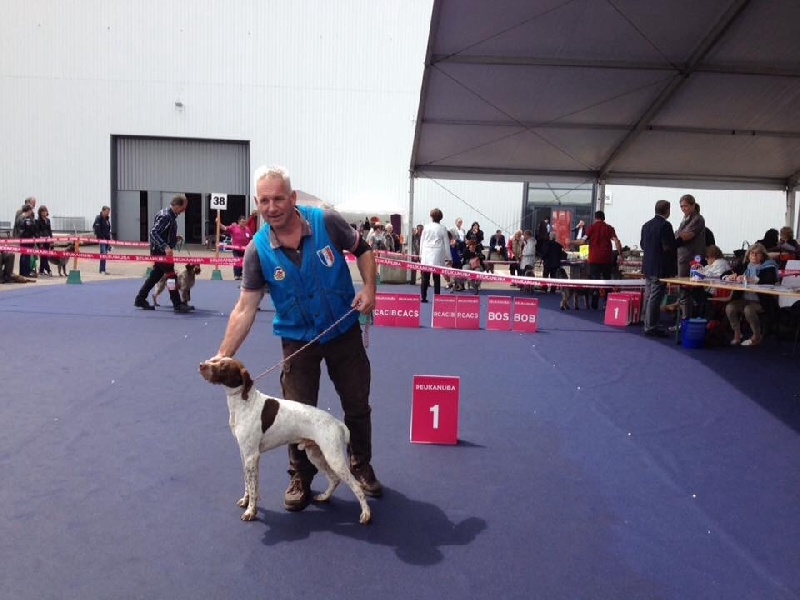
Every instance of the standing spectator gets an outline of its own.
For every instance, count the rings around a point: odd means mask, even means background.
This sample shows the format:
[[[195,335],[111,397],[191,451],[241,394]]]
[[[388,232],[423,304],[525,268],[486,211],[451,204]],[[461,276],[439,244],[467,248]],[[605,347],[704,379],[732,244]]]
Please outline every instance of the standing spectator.
[[[510,275],[522,275],[522,272],[520,268],[520,261],[522,256],[524,245],[523,232],[519,229],[509,240],[507,249],[509,258],[512,262],[509,266]]]
[[[253,210],[247,220],[246,226],[248,231],[250,235],[250,239],[254,238],[259,228],[259,214],[257,210]]]
[[[663,329],[659,327],[660,309],[666,290],[666,285],[661,279],[674,276],[677,271],[677,261],[676,250],[678,243],[671,225],[668,220],[670,213],[670,203],[665,200],[658,200],[655,205],[655,217],[644,224],[641,231],[640,246],[644,253],[642,271],[646,281],[645,285],[643,315],[644,325],[644,335],[651,337],[667,337],[668,333]]]
[[[411,262],[419,262],[421,236],[423,229],[423,224],[417,224],[413,233],[412,232],[411,247]],[[410,285],[416,285],[417,269],[410,269]]]
[[[32,239],[36,237],[36,227],[32,204],[24,204],[20,210],[20,214],[17,223],[18,236],[20,240]],[[32,271],[32,262],[31,255],[26,253],[21,253],[20,257],[19,272],[20,276],[27,277],[35,277],[36,273]],[[33,249],[33,244],[21,244],[21,248]]]
[[[37,238],[44,238],[48,240],[37,244],[38,248],[44,250],[52,250],[53,246],[52,238],[52,230],[49,216],[49,212],[46,206],[43,205],[38,208],[38,217],[35,222]],[[45,275],[48,277],[52,277],[48,256],[42,255],[39,261],[39,267],[38,271],[39,275]]]
[[[425,225],[421,234],[420,249],[420,260],[421,264],[438,267],[442,267],[451,262],[449,235],[446,227],[440,223],[444,215],[440,209],[435,208],[430,211],[431,222]],[[441,275],[423,271],[421,275],[421,302],[427,302],[427,292],[430,285],[431,275],[433,276],[434,295],[439,295],[441,291]]]
[[[153,226],[150,231],[150,255],[155,256],[166,256],[170,262],[155,262],[150,274],[140,289],[135,299],[134,305],[145,310],[156,310],[147,300],[147,296],[164,275],[168,277],[167,285],[175,313],[187,313],[192,310],[191,306],[182,303],[180,294],[176,285],[176,275],[172,259],[175,246],[184,239],[177,234],[177,217],[186,211],[188,204],[188,200],[184,194],[178,194],[172,199],[169,207],[161,210],[155,217]]]
[[[95,218],[93,225],[93,230],[96,237],[99,241],[99,249],[101,256],[107,255],[111,249],[110,243],[111,238],[110,207],[106,206],[102,206],[101,211]],[[101,258],[99,262],[99,272],[108,275],[106,268],[106,260]]]
[[[567,256],[562,245],[557,240],[557,235],[553,230],[549,235],[549,240],[543,247],[542,252],[543,278],[558,278],[558,271],[561,266],[561,261],[567,258]],[[555,288],[550,288],[549,292],[554,293]]]
[[[696,207],[696,200],[692,195],[686,194],[681,197],[679,203],[684,217],[675,233],[676,239],[680,239],[677,254],[677,273],[679,277],[688,277],[690,273],[690,265],[696,255],[704,258],[706,249],[705,230],[705,221]],[[693,316],[689,314],[689,294],[686,286],[681,286],[679,296],[679,302],[683,319]]]
[[[252,238],[249,230],[247,226],[247,218],[241,215],[236,223],[227,226],[220,223],[221,230],[227,233],[231,236],[231,245],[238,248],[232,248],[232,255],[241,261],[243,259],[245,252],[244,248],[249,244]],[[243,266],[240,264],[233,267],[234,280],[242,280]]]
[[[548,219],[544,219],[540,221],[535,234],[535,240],[536,256],[541,256],[542,249],[544,245],[549,239],[550,228]]]
[[[615,266],[615,259],[612,245],[613,241],[619,256],[622,251],[622,246],[614,228],[606,223],[604,212],[597,210],[595,214],[595,222],[587,229],[585,241],[589,244],[589,273],[590,279],[603,280],[610,280]],[[599,290],[595,288],[592,292],[591,303],[593,309],[599,308]]]
[[[341,402],[345,423],[350,433],[350,470],[367,496],[382,496],[382,486],[376,477],[372,465],[371,408],[369,402],[371,367],[363,343],[358,314],[371,315],[375,305],[377,271],[374,255],[368,246],[337,211],[296,206],[297,198],[285,169],[261,167],[255,173],[256,203],[266,223],[246,250],[240,297],[230,316],[228,326],[217,357],[234,356],[252,328],[264,289],[268,288],[275,305],[274,334],[280,337],[284,359],[292,359],[282,368],[281,379],[283,396],[313,406],[317,406],[320,383],[320,367],[323,360]],[[302,511],[311,501],[311,483],[316,471],[303,450],[293,443],[289,448],[291,482],[284,496],[284,508],[289,511]],[[354,253],[363,282],[363,289],[356,294],[348,265],[343,254],[345,250]]]
[[[400,237],[396,232],[395,234],[393,226],[391,223],[387,223],[385,227],[385,232],[387,251],[392,252],[401,252],[402,248],[400,238]]]
[[[374,252],[377,251],[387,251],[388,249],[386,231],[383,223],[377,218],[377,217],[373,217],[372,227],[366,238],[366,242]]]
[[[459,216],[455,221],[455,227],[449,231],[452,237],[455,241],[455,245],[459,255],[459,257],[466,247],[466,235],[467,233],[463,227],[463,219]]]
[[[537,242],[534,238],[531,230],[525,230],[523,234],[523,239],[524,243],[520,263],[520,269],[523,275],[528,276],[534,276]]]
[[[586,237],[586,228],[584,220],[579,220],[575,228],[573,228],[571,234],[572,234],[571,238],[576,245],[580,245],[580,244]]]
[[[29,197],[24,200],[22,208],[18,209],[15,214],[14,222],[12,226],[12,238],[16,239],[20,237],[19,234],[18,222],[23,211],[26,205],[30,206],[33,209],[35,209],[37,202],[35,197]]]
[[[505,237],[499,228],[494,235],[490,237],[489,250],[489,259],[491,259],[493,253],[500,256],[499,260],[508,261],[508,255]]]

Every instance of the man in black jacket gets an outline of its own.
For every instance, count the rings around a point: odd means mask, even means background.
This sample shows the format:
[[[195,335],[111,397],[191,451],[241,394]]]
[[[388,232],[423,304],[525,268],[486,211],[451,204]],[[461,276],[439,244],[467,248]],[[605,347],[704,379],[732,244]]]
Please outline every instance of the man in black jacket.
[[[177,236],[177,218],[180,214],[184,213],[188,206],[188,200],[184,194],[179,194],[173,197],[169,207],[161,210],[156,216],[150,232],[150,254],[154,256],[165,256],[171,259],[173,255],[173,250],[181,236]],[[154,306],[147,301],[147,297],[150,292],[166,273],[168,280],[167,285],[175,313],[185,313],[191,311],[192,307],[182,303],[175,279],[174,262],[155,262],[148,279],[144,283],[136,296],[134,305],[145,310],[155,310]]]
[[[105,255],[109,253],[111,246],[107,243],[103,243],[102,240],[111,241],[110,208],[107,206],[102,206],[101,213],[96,216],[93,225],[93,229],[96,237],[99,241],[99,251],[101,255]],[[99,262],[99,273],[108,274],[106,270],[106,261],[102,259]]]
[[[644,224],[641,231],[640,246],[644,253],[642,272],[646,280],[645,286],[643,315],[644,319],[644,335],[652,337],[667,337],[668,333],[659,327],[660,307],[666,291],[666,284],[661,281],[662,278],[672,277],[677,274],[677,247],[679,242],[675,237],[672,226],[667,219],[670,215],[670,203],[665,200],[658,200],[655,205],[655,217]]]

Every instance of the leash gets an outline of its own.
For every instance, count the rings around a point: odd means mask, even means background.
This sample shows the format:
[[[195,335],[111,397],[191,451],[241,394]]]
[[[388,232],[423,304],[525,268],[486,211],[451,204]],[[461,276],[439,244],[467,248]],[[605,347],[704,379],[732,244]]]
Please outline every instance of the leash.
[[[256,382],[277,368],[282,366],[303,351],[318,341],[342,322],[355,312],[357,312],[357,308],[352,308],[330,326],[314,338],[287,357],[283,359],[253,379],[253,382]],[[368,328],[371,321],[371,314],[365,326],[365,347],[368,347]]]

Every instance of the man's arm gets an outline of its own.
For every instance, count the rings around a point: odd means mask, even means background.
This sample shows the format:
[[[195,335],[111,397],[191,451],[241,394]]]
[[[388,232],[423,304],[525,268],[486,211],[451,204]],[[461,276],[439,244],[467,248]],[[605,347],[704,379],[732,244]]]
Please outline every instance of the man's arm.
[[[375,301],[377,281],[377,268],[374,255],[372,250],[368,250],[357,256],[357,264],[363,283],[363,288],[355,297],[352,304],[361,314],[369,314],[375,309]]]
[[[220,357],[233,357],[241,345],[247,337],[255,319],[259,305],[263,296],[263,291],[246,290],[242,289],[240,293],[240,297],[230,316],[227,328],[222,342],[215,358]]]

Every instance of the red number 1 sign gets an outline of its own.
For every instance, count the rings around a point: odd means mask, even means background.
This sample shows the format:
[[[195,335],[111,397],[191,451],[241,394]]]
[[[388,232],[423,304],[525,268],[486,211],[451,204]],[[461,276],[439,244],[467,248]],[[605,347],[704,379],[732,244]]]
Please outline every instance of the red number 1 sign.
[[[458,430],[460,387],[460,377],[415,375],[412,405],[411,426],[410,438],[412,443],[441,444],[454,445],[458,443]]]

